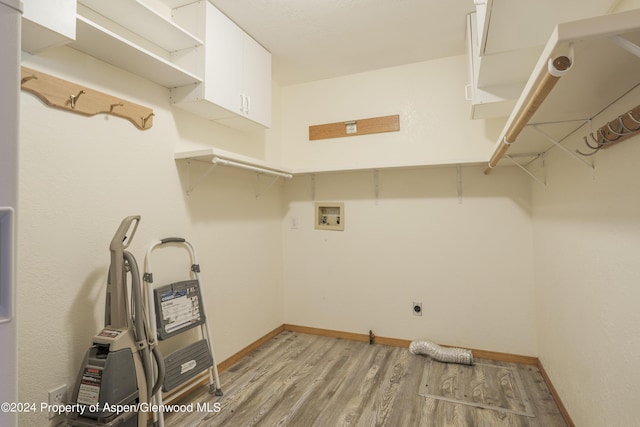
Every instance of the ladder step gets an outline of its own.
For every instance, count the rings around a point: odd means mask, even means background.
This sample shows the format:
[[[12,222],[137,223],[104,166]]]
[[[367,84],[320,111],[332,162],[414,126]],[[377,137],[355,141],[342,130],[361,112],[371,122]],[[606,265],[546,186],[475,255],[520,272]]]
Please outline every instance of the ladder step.
[[[204,339],[195,342],[187,346],[168,355],[164,360],[166,372],[162,391],[167,392],[184,383],[194,377],[201,372],[210,368],[213,366],[213,360],[208,342]]]

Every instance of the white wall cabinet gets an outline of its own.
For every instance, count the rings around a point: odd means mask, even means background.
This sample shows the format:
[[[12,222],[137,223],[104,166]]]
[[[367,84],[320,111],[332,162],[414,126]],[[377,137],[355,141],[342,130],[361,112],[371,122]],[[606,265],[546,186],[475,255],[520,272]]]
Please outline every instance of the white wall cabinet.
[[[204,0],[174,9],[173,14],[174,21],[191,31],[203,40],[204,46],[199,52],[195,69],[200,69],[204,78],[202,83],[171,89],[171,99],[173,104],[199,115],[236,128],[251,127],[252,122],[267,127],[271,127],[271,54],[208,1]]]
[[[184,57],[188,57],[202,42],[176,25],[169,19],[170,9],[161,3],[156,4],[164,10],[155,10],[141,0],[24,0],[24,13],[22,23],[22,50],[34,54],[43,49],[65,44],[75,49],[155,82],[169,88],[203,81],[200,77],[189,70],[181,67]]]
[[[465,87],[465,95],[467,100],[471,101],[471,119],[484,119],[498,117],[508,116],[516,102],[524,83],[498,84],[490,86],[480,87],[479,82],[481,65],[486,66],[489,59],[480,55],[480,34],[477,30],[477,26],[476,13],[470,13],[467,18],[467,45],[470,73],[470,84]]]
[[[76,0],[23,0],[23,5],[24,11],[22,19],[22,50],[32,54],[46,48],[64,44],[76,38]]]
[[[271,55],[263,47],[250,37],[244,34],[243,41],[243,63],[242,68],[243,80],[244,112],[251,119],[268,127],[271,125]]]
[[[174,23],[169,19],[170,9],[166,7],[166,12],[152,8],[141,0],[79,0],[76,20],[77,28],[77,39],[69,43],[70,47],[169,88],[202,81],[201,76],[183,65],[185,58],[195,54],[202,41]]]

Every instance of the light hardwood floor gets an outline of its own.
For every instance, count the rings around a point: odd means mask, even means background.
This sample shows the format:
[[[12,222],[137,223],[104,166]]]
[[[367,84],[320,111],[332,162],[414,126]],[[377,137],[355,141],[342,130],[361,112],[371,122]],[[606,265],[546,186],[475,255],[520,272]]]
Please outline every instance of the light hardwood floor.
[[[220,374],[224,397],[215,397],[205,388],[186,397],[181,403],[194,402],[194,411],[165,415],[165,426],[341,426],[345,425],[364,426],[510,426],[549,427],[566,425],[538,369],[532,366],[482,360],[475,361],[516,367],[530,401],[535,418],[424,397],[418,394],[419,386],[426,360],[425,356],[413,355],[405,348],[364,343],[336,338],[284,331]],[[197,404],[206,403],[211,412],[197,411]]]

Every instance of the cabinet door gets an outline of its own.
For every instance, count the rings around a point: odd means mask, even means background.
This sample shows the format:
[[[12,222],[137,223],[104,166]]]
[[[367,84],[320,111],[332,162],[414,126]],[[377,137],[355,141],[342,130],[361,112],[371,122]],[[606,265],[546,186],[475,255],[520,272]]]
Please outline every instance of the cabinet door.
[[[247,98],[245,108],[245,112],[249,118],[267,127],[271,127],[271,54],[249,36],[245,34],[243,46],[243,93]]]
[[[206,48],[205,61],[205,91],[204,98],[236,114],[242,114],[243,101],[242,72],[242,51],[244,32],[238,27],[221,12],[213,6],[207,2],[206,15],[207,13],[205,44]]]
[[[172,100],[178,105],[204,117],[235,128],[254,128],[256,123],[266,127],[271,127],[271,54],[267,51],[213,5],[206,1],[191,4],[174,11],[174,20],[204,40],[204,52],[200,51],[198,57],[204,81],[201,85],[180,87],[172,89]],[[199,25],[188,25],[195,21]],[[199,24],[204,16],[203,24]]]

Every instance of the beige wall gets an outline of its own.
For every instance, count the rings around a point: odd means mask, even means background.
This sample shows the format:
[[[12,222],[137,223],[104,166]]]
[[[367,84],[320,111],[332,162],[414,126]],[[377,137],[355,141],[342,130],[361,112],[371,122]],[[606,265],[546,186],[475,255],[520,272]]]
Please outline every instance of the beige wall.
[[[425,339],[440,343],[519,354],[537,355],[531,257],[532,239],[528,177],[514,168],[504,168],[489,177],[484,177],[481,167],[463,167],[462,172],[462,200],[458,201],[456,168],[415,169],[403,171],[380,171],[379,176],[379,198],[375,199],[373,172],[319,175],[315,176],[315,200],[344,202],[345,231],[316,230],[313,226],[314,210],[309,176],[298,177],[285,189],[289,207],[284,224],[285,294],[285,319],[287,323],[364,333],[372,329],[377,335],[412,340]],[[413,316],[411,307],[414,301],[423,303],[423,316]],[[293,220],[298,224],[298,229],[290,228]]]
[[[486,162],[502,129],[505,120],[483,121],[470,121],[470,104],[464,97],[464,87],[468,80],[466,56],[456,56],[438,60],[418,63],[339,78],[285,87],[282,91],[283,107],[283,161],[299,170],[340,168],[376,167],[424,164],[452,164],[468,162]],[[308,140],[308,126],[389,115],[400,114],[400,132],[373,135],[313,141]]]
[[[637,416],[633,409],[640,391],[640,337],[636,328],[640,324],[638,252],[640,241],[640,200],[638,190],[640,176],[637,161],[640,155],[640,137],[635,137],[587,159],[595,163],[595,178],[587,167],[558,150],[551,150],[547,159],[548,186],[546,190],[536,185],[533,190],[534,262],[537,302],[537,326],[539,341],[539,356],[574,420],[578,426],[637,425]],[[640,90],[633,92],[593,120],[593,130],[639,104]],[[587,127],[566,144],[570,147],[589,151],[581,140],[591,132]]]
[[[377,335],[408,339],[429,339],[437,342],[521,354],[536,354],[534,295],[531,266],[532,242],[528,176],[510,167],[486,177],[479,166],[462,168],[462,204],[458,200],[456,167],[380,170],[377,200],[373,171],[298,176],[285,188],[288,211],[284,222],[285,298],[285,320],[289,323],[363,333],[373,329]],[[504,121],[469,121],[469,105],[463,95],[467,76],[465,57],[454,57],[283,88],[282,103],[284,158],[297,169],[371,168],[383,165],[441,164],[487,160]],[[308,141],[308,125],[400,113],[400,132],[316,141]],[[314,230],[313,200],[345,202],[345,232]],[[413,301],[423,302],[424,316],[412,316]],[[291,229],[291,221],[298,222],[298,229]]]
[[[371,328],[379,335],[410,339],[425,338],[445,343],[539,356],[577,425],[634,425],[633,398],[639,394],[640,377],[636,368],[640,346],[634,327],[638,324],[636,254],[639,203],[634,194],[637,180],[637,137],[590,159],[596,162],[595,180],[586,167],[559,150],[551,150],[547,159],[547,190],[516,169],[500,168],[486,178],[475,167],[463,167],[462,205],[457,204],[456,169],[381,170],[376,200],[373,171],[344,174],[317,174],[298,176],[286,189],[288,209],[284,223],[285,283],[285,320],[290,323],[365,333]],[[384,166],[388,164],[441,163],[471,157],[459,155],[484,149],[485,139],[495,142],[495,122],[470,122],[454,94],[465,77],[457,73],[456,58],[283,88],[284,156],[302,169]],[[309,142],[305,134],[308,125],[388,114],[400,113],[402,130],[399,134]],[[345,202],[345,232],[312,230],[313,200]],[[637,105],[638,89],[593,122],[594,128]],[[437,120],[453,133],[452,137],[429,138],[427,132]],[[411,316],[410,303],[417,300],[424,303],[424,317]],[[584,133],[577,133],[571,143],[578,148]],[[620,10],[636,7],[632,2],[621,2]],[[412,90],[404,86],[428,87],[432,90]],[[373,95],[379,87],[382,94],[379,100]],[[430,77],[429,83],[421,81],[419,75]]]
[[[619,0],[616,2],[614,2],[613,12],[620,12],[633,9],[640,8],[640,0]]]
[[[48,390],[63,384],[73,385],[82,357],[103,324],[106,275],[109,262],[109,244],[122,218],[139,213],[143,217],[130,249],[142,270],[146,248],[160,238],[177,235],[189,239],[197,249],[218,362],[223,360],[283,323],[282,266],[282,188],[277,185],[256,200],[254,173],[220,167],[208,175],[188,197],[185,193],[187,174],[184,164],[177,165],[173,158],[175,150],[214,146],[248,155],[269,157],[271,152],[266,142],[270,132],[249,136],[202,120],[170,107],[168,90],[64,47],[33,57],[25,54],[23,65],[153,108],[155,114],[153,127],[143,132],[118,117],[99,116],[88,117],[50,108],[30,93],[21,92],[21,131],[19,177],[19,223],[18,274],[19,402],[46,402]],[[189,264],[185,258],[168,259],[164,249],[159,249],[154,267],[157,284],[188,278]],[[46,426],[46,414],[22,414],[19,425]],[[195,166],[192,177],[199,177],[207,168]]]

